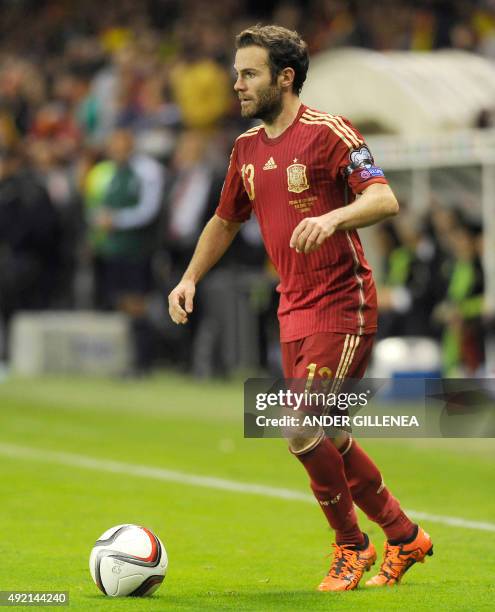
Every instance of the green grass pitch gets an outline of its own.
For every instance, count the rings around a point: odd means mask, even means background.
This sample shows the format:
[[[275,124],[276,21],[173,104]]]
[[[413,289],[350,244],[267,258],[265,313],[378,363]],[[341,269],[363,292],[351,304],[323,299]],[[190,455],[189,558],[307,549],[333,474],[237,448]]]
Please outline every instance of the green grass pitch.
[[[140,383],[84,379],[7,380],[0,387],[0,590],[69,590],[71,610],[256,610],[493,610],[495,598],[495,532],[422,521],[434,540],[434,556],[412,568],[399,588],[380,590],[360,589],[342,594],[320,593],[314,589],[328,569],[331,535],[316,504],[172,482],[43,460],[33,456],[15,457],[5,451],[6,445],[76,454],[91,457],[289,489],[309,493],[306,477],[298,462],[289,455],[282,440],[245,440],[242,431],[242,383],[201,383],[166,373]],[[493,440],[367,440],[361,442],[381,467],[387,483],[406,509],[476,521],[495,522],[495,457]],[[171,560],[166,581],[154,596],[145,600],[105,598],[94,586],[88,570],[88,556],[94,540],[111,525],[128,522],[146,525],[162,537]],[[361,523],[381,552],[383,534],[361,515]]]

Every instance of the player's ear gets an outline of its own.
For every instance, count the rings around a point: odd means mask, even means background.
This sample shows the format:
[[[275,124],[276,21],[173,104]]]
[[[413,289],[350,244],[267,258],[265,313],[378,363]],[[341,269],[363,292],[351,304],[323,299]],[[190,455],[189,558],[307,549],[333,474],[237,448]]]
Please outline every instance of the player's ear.
[[[282,88],[287,89],[292,88],[294,80],[295,74],[294,68],[289,67],[285,67],[280,73],[278,77],[279,84]]]

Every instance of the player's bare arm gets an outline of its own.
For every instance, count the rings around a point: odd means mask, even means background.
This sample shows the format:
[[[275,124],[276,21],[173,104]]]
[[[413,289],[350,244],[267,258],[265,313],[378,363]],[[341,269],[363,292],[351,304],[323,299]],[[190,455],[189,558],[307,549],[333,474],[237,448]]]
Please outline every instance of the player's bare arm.
[[[398,202],[390,187],[386,184],[375,183],[367,187],[356,201],[344,207],[338,208],[318,217],[308,217],[302,220],[294,230],[290,242],[290,247],[295,248],[298,253],[308,254],[318,249],[336,230],[350,230],[369,226],[397,214],[399,210]]]
[[[180,282],[172,291],[169,296],[169,315],[176,324],[186,324],[188,320],[188,315],[192,313],[196,285],[201,279],[221,258],[231,244],[240,228],[241,223],[228,221],[214,215],[207,224],[201,234],[191,261]]]

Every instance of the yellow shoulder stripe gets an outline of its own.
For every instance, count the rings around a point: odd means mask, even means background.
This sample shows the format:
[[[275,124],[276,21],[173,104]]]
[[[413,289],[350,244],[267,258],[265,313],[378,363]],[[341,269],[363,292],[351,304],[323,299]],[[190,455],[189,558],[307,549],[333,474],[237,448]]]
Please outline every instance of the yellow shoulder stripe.
[[[324,124],[331,128],[334,132],[337,135],[351,148],[356,148],[365,143],[355,132],[351,127],[345,124],[341,117],[324,113],[318,113],[309,109],[307,109],[301,117],[301,121],[308,124],[313,123],[319,125]]]
[[[260,126],[256,126],[239,135],[237,139],[251,136],[256,135],[260,129],[261,129],[262,125],[258,125]]]

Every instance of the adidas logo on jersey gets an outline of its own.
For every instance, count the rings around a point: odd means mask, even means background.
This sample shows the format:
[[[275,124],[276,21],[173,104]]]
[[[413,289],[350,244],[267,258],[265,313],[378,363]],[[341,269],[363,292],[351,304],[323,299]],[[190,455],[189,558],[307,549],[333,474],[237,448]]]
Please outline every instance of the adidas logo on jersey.
[[[277,166],[273,158],[274,157],[270,157],[263,167],[263,170],[267,170],[276,169],[277,167]]]

